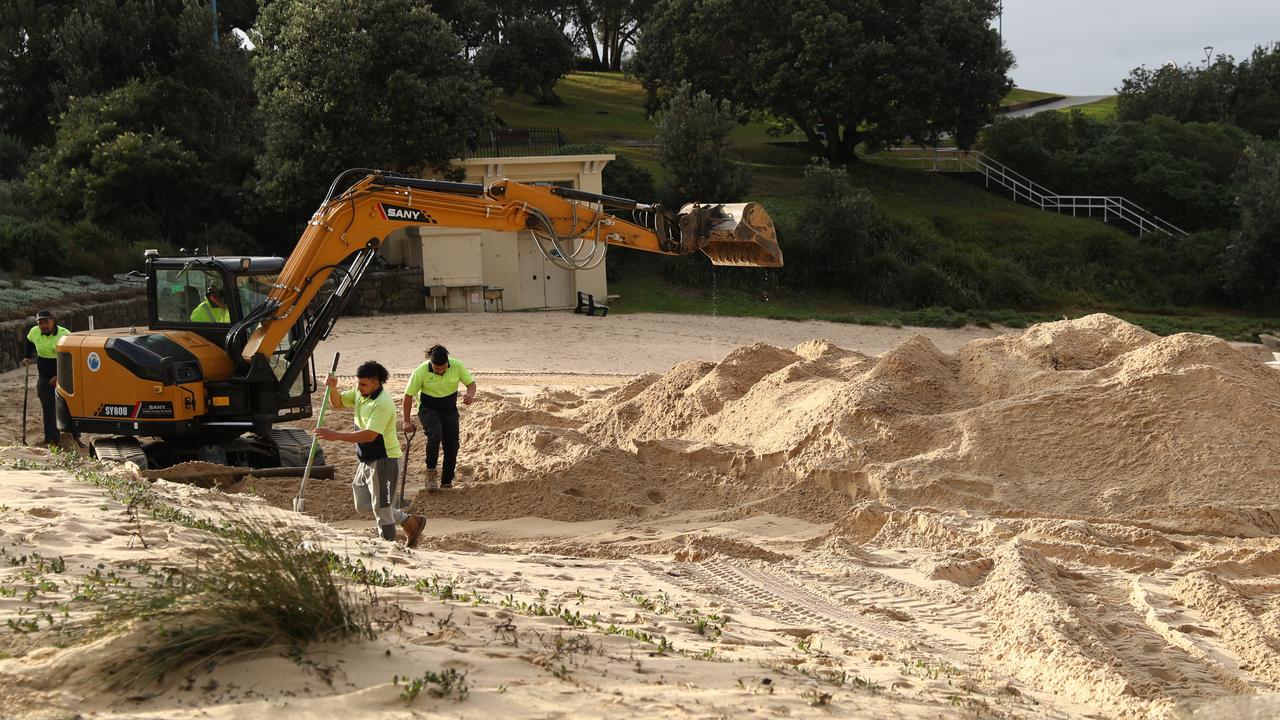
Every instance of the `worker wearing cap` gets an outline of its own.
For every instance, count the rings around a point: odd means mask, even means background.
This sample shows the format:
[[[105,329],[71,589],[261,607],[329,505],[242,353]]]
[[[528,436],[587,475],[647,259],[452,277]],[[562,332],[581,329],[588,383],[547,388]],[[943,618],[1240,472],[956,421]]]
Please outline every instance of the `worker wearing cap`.
[[[56,421],[55,392],[57,381],[57,361],[56,348],[59,337],[71,334],[68,329],[57,324],[54,314],[49,310],[40,310],[36,315],[37,324],[30,329],[27,335],[26,350],[23,364],[28,365],[34,361],[38,371],[37,393],[42,407],[45,445],[55,446],[59,443],[60,435]]]
[[[206,288],[205,299],[191,313],[190,318],[193,322],[230,324],[230,313],[221,296],[221,291],[216,285],[211,285]]]
[[[465,385],[466,392],[462,399],[464,405],[472,404],[476,391],[476,381],[462,362],[449,356],[447,349],[440,345],[435,345],[428,351],[429,359],[417,368],[411,376],[402,401],[403,420],[405,432],[411,432],[415,428],[411,414],[414,401],[418,400],[418,414],[427,435],[426,458],[427,476],[426,487],[434,490],[436,469],[441,445],[444,449],[444,462],[440,479],[440,488],[452,488],[460,437],[457,402],[459,385]]]
[[[358,511],[372,510],[382,538],[394,541],[397,523],[404,528],[408,547],[416,547],[426,521],[424,516],[407,514],[393,505],[392,498],[399,477],[399,464],[402,453],[396,433],[394,402],[384,386],[389,374],[385,367],[375,361],[367,361],[357,368],[357,387],[341,393],[337,390],[337,377],[331,376],[326,380],[328,400],[333,408],[349,407],[354,409],[355,432],[342,432],[326,428],[317,428],[315,435],[319,439],[355,443],[359,463],[352,484],[355,506]]]

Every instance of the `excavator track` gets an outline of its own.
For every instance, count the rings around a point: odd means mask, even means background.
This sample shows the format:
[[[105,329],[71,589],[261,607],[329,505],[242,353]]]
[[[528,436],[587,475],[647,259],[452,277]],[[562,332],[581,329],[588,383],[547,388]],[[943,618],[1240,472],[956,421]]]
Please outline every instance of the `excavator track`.
[[[134,463],[141,469],[148,469],[149,465],[147,455],[138,439],[131,437],[109,437],[92,440],[91,449],[93,456],[105,462]]]

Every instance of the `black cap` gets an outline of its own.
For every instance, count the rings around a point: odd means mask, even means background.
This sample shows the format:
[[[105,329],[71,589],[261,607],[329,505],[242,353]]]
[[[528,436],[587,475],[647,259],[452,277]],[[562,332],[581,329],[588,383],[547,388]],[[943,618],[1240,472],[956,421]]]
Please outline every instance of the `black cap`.
[[[53,312],[47,309],[42,309],[36,313],[35,317],[37,321],[47,319],[52,320],[56,318]]]

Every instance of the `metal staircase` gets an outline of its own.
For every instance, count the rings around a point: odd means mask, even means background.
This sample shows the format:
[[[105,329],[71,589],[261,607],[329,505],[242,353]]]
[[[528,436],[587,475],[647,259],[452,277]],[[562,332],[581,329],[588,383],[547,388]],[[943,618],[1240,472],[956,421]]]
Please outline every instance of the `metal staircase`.
[[[1186,236],[1187,232],[1147,211],[1124,197],[1095,195],[1060,195],[1029,179],[996,160],[980,152],[959,150],[954,148],[890,148],[872,158],[896,164],[903,164],[933,172],[976,172],[982,176],[985,186],[995,192],[1009,193],[1015,202],[1023,202],[1047,211],[1054,211],[1060,214],[1069,213],[1074,217],[1085,217],[1126,224],[1136,230],[1138,234],[1157,233],[1173,236]]]

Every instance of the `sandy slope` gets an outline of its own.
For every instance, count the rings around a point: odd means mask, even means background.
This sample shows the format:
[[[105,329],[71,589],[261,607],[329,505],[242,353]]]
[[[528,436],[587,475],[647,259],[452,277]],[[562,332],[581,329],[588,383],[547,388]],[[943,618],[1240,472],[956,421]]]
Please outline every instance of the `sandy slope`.
[[[240,716],[266,711],[311,717],[368,712],[439,712],[449,716],[725,716],[818,713],[861,717],[1265,717],[1280,686],[1280,545],[1272,469],[1280,465],[1280,375],[1225,343],[1193,334],[1161,339],[1103,315],[996,337],[910,337],[882,354],[877,339],[805,342],[810,324],[761,324],[755,337],[770,341],[713,354],[669,328],[595,326],[576,366],[549,341],[526,354],[520,329],[478,324],[449,343],[474,365],[545,374],[482,378],[485,395],[464,417],[464,468],[459,488],[447,493],[420,491],[422,459],[414,453],[409,496],[431,519],[424,547],[414,553],[373,542],[368,520],[353,513],[343,480],[322,483],[308,493],[308,519],[259,503],[288,507],[294,480],[249,478],[223,493],[157,482],[176,504],[222,515],[247,507],[311,534],[325,545],[417,578],[439,576],[486,596],[478,605],[389,590],[412,619],[371,644],[311,649],[302,665],[266,655],[197,672],[191,690],[176,681],[135,702],[93,689],[93,664],[128,647],[44,649],[38,633],[13,633],[0,666],[3,708],[35,718],[65,709],[147,717]],[[186,562],[206,551],[207,536],[153,520],[139,525],[99,491],[51,470],[0,474],[5,552],[65,557],[67,568],[36,600],[57,604],[93,563]],[[515,601],[558,603],[617,625],[667,635],[679,651],[659,656],[637,641],[507,611],[496,601],[510,592]],[[471,673],[472,697],[463,703],[423,698],[407,709],[387,681],[406,668],[462,667]],[[692,608],[732,616],[724,636],[712,641],[678,618]],[[23,592],[0,602],[0,615],[19,618],[29,563],[0,573]],[[628,357],[636,377],[578,376],[573,372],[620,373],[610,359],[635,343],[650,352]],[[378,349],[398,371],[417,362],[411,350],[393,341]],[[345,447],[327,447],[344,478],[353,463]],[[511,342],[480,346],[463,345],[491,331]],[[660,334],[666,366],[652,367]],[[561,315],[570,327],[598,320]],[[645,607],[658,597],[679,608]]]

